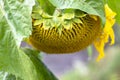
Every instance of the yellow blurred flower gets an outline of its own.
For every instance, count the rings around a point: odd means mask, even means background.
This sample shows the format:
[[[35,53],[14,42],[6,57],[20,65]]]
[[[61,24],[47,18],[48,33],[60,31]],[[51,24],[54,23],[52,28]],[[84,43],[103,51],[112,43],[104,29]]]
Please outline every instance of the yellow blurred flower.
[[[94,41],[94,45],[96,49],[99,53],[97,60],[97,61],[101,60],[104,56],[104,48],[105,44],[109,41],[109,37],[111,40],[111,44],[110,42],[111,45],[114,44],[115,40],[114,42],[115,35],[114,37],[114,32],[112,28],[115,22],[114,16],[115,18],[116,13],[111,10],[107,4],[103,7],[105,8],[106,21],[105,25],[103,29],[103,31],[98,39]]]

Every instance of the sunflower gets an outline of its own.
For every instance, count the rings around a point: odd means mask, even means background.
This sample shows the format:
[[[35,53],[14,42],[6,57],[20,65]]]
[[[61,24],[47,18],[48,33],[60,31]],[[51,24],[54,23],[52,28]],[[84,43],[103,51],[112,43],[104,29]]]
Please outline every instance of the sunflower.
[[[32,35],[30,35],[29,39],[29,43],[38,50],[41,51],[45,52],[49,54],[66,54],[76,52],[81,50],[85,48],[89,45],[93,43],[94,43],[95,46],[98,52],[100,53],[97,59],[97,61],[104,57],[104,47],[106,42],[107,44],[109,36],[112,40],[111,39],[111,44],[114,44],[114,32],[112,28],[112,27],[115,22],[114,16],[117,14],[111,10],[106,3],[105,7],[106,19],[105,27],[103,29],[101,25],[101,20],[99,16],[85,13],[85,12],[78,10],[69,10],[68,8],[68,13],[67,13],[63,11],[57,10],[57,14],[53,15],[54,16],[49,15],[40,9],[41,10],[36,12],[38,12],[37,14],[34,10],[32,15],[33,23],[33,28]]]

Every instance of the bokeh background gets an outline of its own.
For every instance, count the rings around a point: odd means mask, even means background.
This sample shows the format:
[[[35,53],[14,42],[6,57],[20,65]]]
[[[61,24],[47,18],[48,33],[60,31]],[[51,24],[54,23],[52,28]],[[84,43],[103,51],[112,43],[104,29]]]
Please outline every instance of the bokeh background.
[[[54,74],[55,75],[60,79],[58,80],[120,80],[120,26],[117,24],[114,25],[115,37],[115,41],[116,41],[114,45],[110,46],[108,42],[105,47],[105,57],[100,62],[96,62],[96,57],[97,59],[98,54],[92,44],[89,49],[87,48],[81,51],[77,52],[73,54],[56,54],[52,55],[41,52],[42,58],[43,61],[46,65]],[[92,51],[88,50],[91,49]],[[92,53],[90,56],[91,51]]]

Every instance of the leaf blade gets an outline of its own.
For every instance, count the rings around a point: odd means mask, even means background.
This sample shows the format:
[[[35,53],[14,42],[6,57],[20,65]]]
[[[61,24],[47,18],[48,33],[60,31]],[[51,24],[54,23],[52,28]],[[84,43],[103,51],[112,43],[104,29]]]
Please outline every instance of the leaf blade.
[[[103,25],[105,23],[105,19],[104,6],[105,2],[102,0],[91,0],[93,1],[89,0],[49,0],[56,8],[61,9],[68,9],[66,8],[78,9],[88,13],[89,14],[97,15],[100,16],[100,17],[102,20]]]
[[[26,0],[22,3],[22,2],[17,1],[13,0],[1,0],[0,3],[0,7],[1,13],[4,17],[5,18],[8,25],[11,29],[13,33],[16,40],[17,45],[20,46],[20,44],[22,40],[24,37],[28,37],[31,33],[32,27],[32,21],[31,17],[32,7],[34,5],[34,1],[32,0],[28,1]],[[31,4],[27,2],[30,2],[31,1]]]

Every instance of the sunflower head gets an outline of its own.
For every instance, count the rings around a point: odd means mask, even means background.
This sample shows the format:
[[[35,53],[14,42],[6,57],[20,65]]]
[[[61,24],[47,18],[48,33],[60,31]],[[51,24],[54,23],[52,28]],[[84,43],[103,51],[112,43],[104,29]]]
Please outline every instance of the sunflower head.
[[[70,53],[74,52],[79,51],[85,48],[89,45],[93,43],[94,43],[95,47],[99,53],[97,60],[98,61],[104,57],[104,49],[105,43],[107,43],[110,36],[111,40],[111,44],[114,44],[114,32],[112,28],[112,27],[115,22],[114,16],[117,14],[111,10],[108,6],[109,5],[105,5],[105,12],[106,22],[104,27],[102,27],[101,22],[101,20],[99,16],[88,14],[82,11],[75,9],[58,10],[56,9],[54,14],[52,15],[50,15],[46,13],[41,9],[38,8],[37,11],[33,11],[32,17],[33,21],[32,26],[33,29],[32,34],[29,38],[29,43],[38,50],[43,51],[49,53],[58,53],[56,54],[63,53]]]
[[[33,46],[37,49],[41,51],[43,51],[49,53],[70,53],[78,51],[85,48],[90,44],[100,35],[101,29],[101,22],[99,17],[95,15],[91,15],[79,10],[75,10],[67,9],[67,10],[60,12],[58,9],[57,12],[52,16],[47,14],[43,12],[42,11],[40,15],[39,13],[40,18],[37,18],[33,17],[33,29],[32,34],[29,39],[30,44]],[[35,12],[32,13],[35,14]]]

